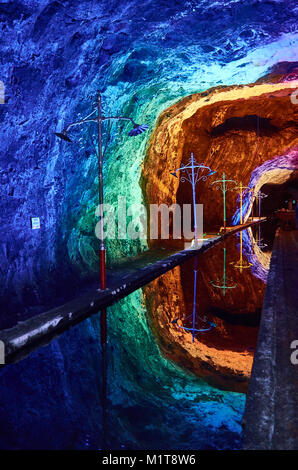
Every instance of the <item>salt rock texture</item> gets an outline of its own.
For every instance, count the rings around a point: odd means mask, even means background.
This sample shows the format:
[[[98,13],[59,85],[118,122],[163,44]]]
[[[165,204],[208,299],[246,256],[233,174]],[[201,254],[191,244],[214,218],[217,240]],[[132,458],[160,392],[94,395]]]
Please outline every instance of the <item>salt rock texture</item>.
[[[249,184],[252,172],[266,161],[283,154],[298,145],[298,109],[291,99],[291,95],[298,82],[294,80],[290,82],[253,84],[245,86],[220,87],[187,97],[163,112],[159,119],[155,130],[150,139],[150,144],[144,164],[143,183],[145,198],[148,204],[175,203],[191,203],[191,186],[186,183],[179,183],[179,179],[173,177],[169,172],[186,164],[192,152],[199,163],[206,165],[217,173],[208,179],[197,184],[198,194],[197,203],[204,204],[204,230],[218,230],[222,222],[222,207],[221,196],[210,183],[214,180],[221,178],[224,171],[227,179],[231,179],[246,186]],[[231,219],[235,212],[237,195],[234,191],[227,194],[227,218]],[[272,182],[277,181],[278,172],[272,175]],[[296,158],[291,171],[297,167]],[[256,192],[261,188],[256,184]],[[247,218],[248,212],[243,215]]]

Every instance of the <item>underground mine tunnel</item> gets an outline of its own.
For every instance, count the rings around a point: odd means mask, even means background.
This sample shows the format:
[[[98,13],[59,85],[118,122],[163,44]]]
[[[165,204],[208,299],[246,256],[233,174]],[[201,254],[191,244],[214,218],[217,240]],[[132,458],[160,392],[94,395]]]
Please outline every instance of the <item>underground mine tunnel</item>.
[[[0,331],[0,449],[133,451],[182,450],[298,449],[297,379],[294,344],[298,337],[297,311],[298,201],[298,115],[297,10],[295,1],[174,1],[147,0],[141,5],[134,1],[25,1],[2,2],[0,8],[2,76],[0,80],[1,151],[1,236]],[[191,236],[174,236],[173,204],[179,208],[181,227],[187,214],[184,204],[189,204]],[[154,205],[165,205],[166,215],[158,215],[158,238],[152,238],[150,219]],[[161,238],[162,222],[169,232],[169,238]],[[195,212],[195,204],[201,204],[202,213]],[[101,218],[101,203],[106,204]]]

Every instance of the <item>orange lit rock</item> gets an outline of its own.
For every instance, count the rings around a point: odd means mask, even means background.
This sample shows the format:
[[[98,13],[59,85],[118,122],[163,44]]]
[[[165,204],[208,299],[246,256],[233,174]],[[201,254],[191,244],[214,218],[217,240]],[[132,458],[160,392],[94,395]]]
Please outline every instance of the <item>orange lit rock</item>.
[[[265,161],[283,153],[288,149],[298,144],[298,106],[293,104],[290,98],[294,88],[298,87],[298,81],[279,83],[266,83],[244,86],[218,87],[205,92],[189,96],[164,111],[159,118],[151,138],[143,170],[143,189],[145,201],[149,204],[191,203],[191,186],[182,182],[179,186],[179,179],[173,177],[169,172],[186,163],[192,151],[198,162],[209,166],[218,173],[208,181],[199,183],[197,187],[198,197],[196,202],[204,204],[204,230],[218,230],[222,220],[222,204],[216,189],[210,186],[211,181],[224,172],[227,177],[247,185],[253,169]],[[235,211],[237,194],[231,192],[227,198],[227,217],[231,217]],[[260,119],[260,127],[259,138],[257,135],[257,115]],[[152,244],[160,242],[151,241]]]
[[[178,317],[178,325],[189,326],[184,318],[192,312],[193,303],[193,261],[188,262],[167,273],[144,288],[144,293],[147,307],[150,313],[151,324],[163,353],[178,364],[206,380],[211,384],[223,389],[246,392],[250,375],[255,347],[257,341],[258,323],[265,287],[262,281],[254,277],[249,269],[241,272],[228,263],[239,258],[239,254],[236,245],[231,242],[227,244],[228,261],[226,274],[237,288],[227,290],[224,296],[222,289],[216,289],[212,286],[210,281],[219,274],[222,261],[222,246],[218,246],[198,257],[197,316],[207,314],[209,320],[215,322],[217,327],[209,332],[198,334],[192,343],[192,333],[184,330],[171,322]]]
[[[204,204],[204,231],[218,230],[222,223],[222,204],[220,194],[209,184],[225,171],[226,177],[247,185],[253,170],[264,162],[284,153],[298,144],[298,106],[292,103],[290,97],[294,88],[298,88],[298,81],[279,83],[267,83],[266,78],[261,82],[246,86],[219,87],[187,97],[164,111],[160,117],[153,132],[144,165],[142,178],[144,197],[147,204],[191,203],[191,187],[172,176],[170,172],[186,163],[192,152],[199,163],[207,165],[217,172],[214,178],[197,185],[197,203]],[[192,341],[192,334],[182,330],[170,322],[190,308],[185,297],[185,276],[182,272],[183,268],[178,267],[144,289],[147,306],[151,314],[152,325],[164,354],[182,366],[216,386],[226,389],[245,392],[249,381],[257,335],[257,327],[246,326],[244,321],[237,325],[214,316],[209,311],[209,318],[215,320],[219,327]],[[242,315],[256,314],[261,308],[264,292],[264,284],[245,271],[241,278],[246,291],[229,294],[226,300],[225,311]],[[209,257],[202,276],[215,276],[218,272],[217,260]],[[236,209],[236,193],[227,193],[227,218],[231,217]],[[257,116],[259,116],[260,130],[257,135]],[[161,243],[157,241],[149,240],[149,244]],[[202,298],[209,295],[206,288]],[[241,299],[245,297],[246,302],[242,306]]]

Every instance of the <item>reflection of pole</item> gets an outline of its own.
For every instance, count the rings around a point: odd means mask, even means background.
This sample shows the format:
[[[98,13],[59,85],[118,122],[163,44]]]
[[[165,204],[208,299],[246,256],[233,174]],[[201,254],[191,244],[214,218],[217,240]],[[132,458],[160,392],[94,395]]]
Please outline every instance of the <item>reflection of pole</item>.
[[[225,245],[223,249],[224,253],[224,257],[223,272],[223,287],[224,285],[223,290],[225,296],[226,286],[226,249]]]
[[[101,336],[102,360],[102,430],[103,434],[102,441],[102,450],[107,450],[107,314],[106,310],[102,310],[100,318]]]
[[[242,273],[244,268],[245,269],[248,268],[252,266],[252,263],[248,262],[243,262],[243,233],[241,230],[240,235],[240,258],[237,262],[233,262],[229,263],[232,264],[241,271],[239,272]]]
[[[209,331],[216,326],[216,324],[205,319],[203,319],[203,323],[210,324],[204,328],[196,328],[197,293],[198,275],[198,266],[197,268],[198,260],[195,256],[194,265],[194,272],[193,295],[193,305],[192,314],[187,317],[188,320],[192,316],[192,327],[181,326],[178,322],[180,318],[175,318],[171,323],[176,325],[179,328],[187,331],[192,332],[192,341],[194,343],[195,333],[200,333]],[[198,320],[202,320],[199,314],[198,316]]]
[[[196,303],[197,285],[197,257],[195,258],[194,273],[194,283],[193,302],[193,313],[192,311],[193,319],[193,323],[192,338],[192,342],[194,342],[195,328],[196,310]]]
[[[232,284],[233,280],[231,278],[227,278],[226,273],[226,246],[224,241],[223,254],[223,273],[222,278],[218,278],[215,280],[210,281],[211,285],[216,288],[222,289],[223,290],[223,294],[225,297],[226,291],[227,289],[231,289],[236,287],[235,283],[234,285]]]

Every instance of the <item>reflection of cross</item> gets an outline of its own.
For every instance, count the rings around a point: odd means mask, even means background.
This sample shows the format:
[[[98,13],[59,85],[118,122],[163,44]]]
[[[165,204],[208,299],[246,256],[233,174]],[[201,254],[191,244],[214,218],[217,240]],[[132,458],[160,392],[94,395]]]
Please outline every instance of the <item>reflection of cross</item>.
[[[239,260],[235,262],[231,262],[230,264],[234,265],[234,267],[239,269],[240,273],[242,273],[242,270],[248,268],[252,267],[252,263],[243,261],[243,234],[241,230],[240,235],[240,258]]]
[[[171,323],[177,325],[178,327],[187,331],[192,331],[192,342],[194,342],[195,333],[197,332],[198,333],[210,331],[213,327],[216,327],[216,324],[207,320],[204,317],[203,319],[198,315],[197,319],[209,324],[209,326],[205,328],[195,328],[196,324],[196,317],[197,295],[197,277],[198,273],[197,264],[197,257],[195,258],[194,271],[194,277],[193,298],[192,323],[192,328],[185,327],[181,325],[180,326],[178,322],[179,320],[178,318],[174,319]]]
[[[226,289],[231,289],[236,287],[236,285],[226,285],[228,284],[232,284],[232,279],[226,277],[226,247],[224,246],[223,250],[224,254],[223,265],[223,274],[222,278],[217,278],[214,282],[213,280],[211,281],[210,282],[212,286],[221,289],[223,289],[223,294],[225,297]]]
[[[223,195],[223,216],[224,230],[225,233],[226,229],[226,192],[229,190],[231,190],[235,188],[230,188],[228,187],[228,183],[235,183],[235,185],[237,184],[236,181],[232,180],[226,179],[225,174],[224,172],[223,175],[222,180],[217,180],[211,183],[211,186],[215,184],[217,185],[218,189],[220,189],[222,191]]]
[[[197,224],[196,201],[196,184],[200,181],[206,181],[208,177],[215,173],[211,168],[205,165],[196,163],[198,162],[193,158],[193,153],[191,153],[191,157],[188,162],[189,163],[177,169],[173,172],[170,173],[177,178],[177,172],[180,172],[180,181],[183,182],[188,181],[192,186],[193,204],[194,226],[195,238],[194,243],[198,242],[197,241]]]
[[[266,243],[264,243],[261,237],[261,225],[259,222],[256,233],[256,237],[255,246],[256,244],[259,248],[261,250],[268,246]]]

